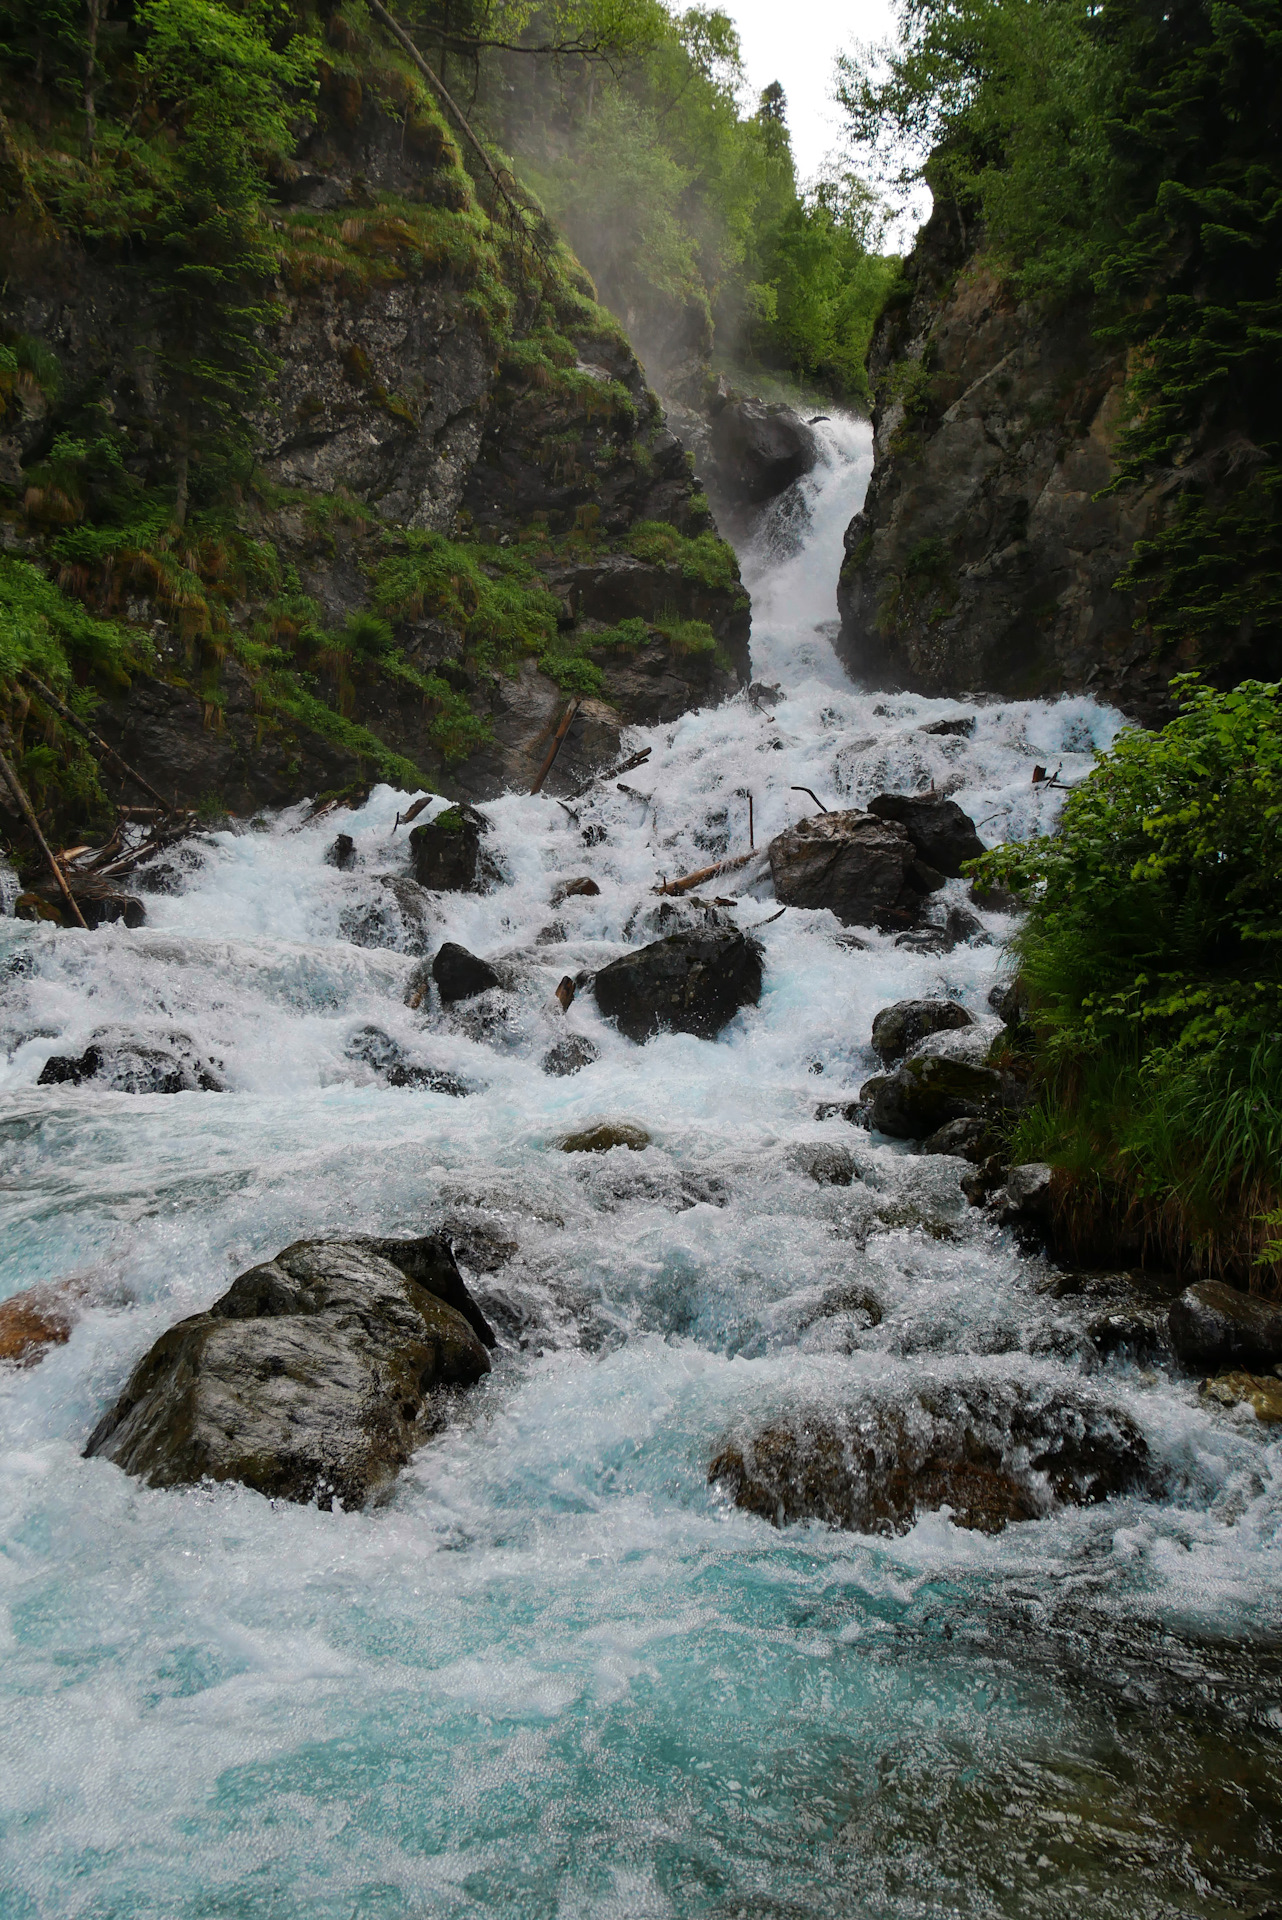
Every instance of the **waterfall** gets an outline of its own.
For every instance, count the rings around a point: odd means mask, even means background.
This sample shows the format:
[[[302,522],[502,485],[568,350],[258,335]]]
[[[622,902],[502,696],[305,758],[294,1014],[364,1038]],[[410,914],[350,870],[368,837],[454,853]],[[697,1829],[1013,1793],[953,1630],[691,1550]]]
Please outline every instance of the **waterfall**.
[[[838,417],[824,428],[824,461],[747,555],[757,681],[779,688],[625,736],[649,761],[572,804],[513,793],[486,807],[502,883],[482,895],[434,895],[421,925],[386,882],[407,873],[406,796],[387,787],[314,823],[305,808],[197,836],[136,929],[84,934],[0,918],[0,1293],[70,1281],[81,1304],[71,1338],[28,1369],[0,1368],[0,1916],[86,1920],[484,1916],[685,1920],[687,1916],[1206,1915],[1262,1910],[1277,1885],[1265,1835],[1277,1807],[1280,1447],[1166,1372],[1096,1355],[1088,1300],[964,1201],[961,1162],[872,1137],[842,1115],[877,1064],[868,1036],[878,1009],[904,997],[950,995],[985,1024],[1009,920],[980,913],[990,943],[911,953],[873,930],[853,946],[829,913],[777,910],[762,863],[717,881],[726,919],[760,932],[765,990],[715,1043],[673,1033],[634,1047],[580,993],[563,1015],[554,987],[703,912],[654,895],[655,882],[748,848],[749,795],[757,846],[822,804],[936,787],[959,801],[989,842],[1048,828],[1060,795],[1031,783],[1035,762],[1080,778],[1123,722],[1091,699],[935,701],[854,689],[830,651],[842,534],[871,468],[868,428]],[[414,1459],[387,1506],[351,1514],[274,1504],[236,1485],[152,1492],[81,1447],[151,1340],[293,1239],[346,1232],[417,1234],[445,1224],[500,1339],[493,1372]],[[902,1399],[966,1378],[996,1392],[1107,1391],[1148,1442],[1146,1479],[1128,1494],[980,1534],[935,1511],[897,1538],[771,1523],[734,1507],[706,1473],[726,1431],[800,1408]],[[508,1017],[491,1024],[405,1004],[409,973],[444,938],[511,966]],[[95,1046],[198,1060],[224,1091],[142,1094],[38,1083],[46,1063]],[[650,1134],[645,1152],[564,1154],[562,1137],[601,1121],[623,1121]],[[468,1095],[386,1084],[384,1040],[398,1058],[466,1082]],[[565,1078],[540,1063],[567,1029],[597,1047],[595,1062]],[[817,1146],[846,1149],[855,1177],[824,1186],[808,1171]],[[339,831],[352,836],[356,863],[340,871],[324,856]],[[559,882],[588,874],[600,891],[550,904]],[[922,729],[968,715],[969,734]]]

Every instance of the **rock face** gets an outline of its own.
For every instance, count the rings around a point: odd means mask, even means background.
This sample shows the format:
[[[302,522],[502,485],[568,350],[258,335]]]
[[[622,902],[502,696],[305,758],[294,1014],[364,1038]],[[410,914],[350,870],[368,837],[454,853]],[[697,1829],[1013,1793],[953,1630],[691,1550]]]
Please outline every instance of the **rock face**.
[[[978,858],[985,850],[972,820],[955,802],[928,797],[885,794],[870,800],[867,810],[881,819],[893,821],[902,826],[917,853],[925,863],[947,877],[961,877],[963,863]]]
[[[735,931],[715,930],[676,934],[618,958],[595,975],[593,987],[598,1006],[626,1037],[640,1044],[662,1029],[714,1039],[741,1008],[758,1003],[762,985],[761,950],[757,943]]]
[[[979,1382],[928,1386],[901,1403],[883,1400],[840,1412],[814,1410],[790,1416],[723,1445],[711,1463],[708,1480],[722,1484],[735,1504],[780,1526],[811,1518],[858,1532],[896,1534],[908,1530],[920,1515],[947,1506],[958,1526],[996,1534],[1010,1522],[1039,1518],[1058,1504],[1087,1504],[1122,1491],[1143,1474],[1147,1459],[1146,1443],[1128,1416],[1085,1395]]]
[[[425,889],[447,891],[481,891],[487,878],[482,842],[489,829],[489,821],[476,809],[464,803],[446,809],[430,822],[415,826],[410,834],[411,864],[414,880]]]
[[[538,663],[553,638],[600,679],[573,721],[548,787],[572,786],[615,756],[620,730],[732,695],[748,678],[749,609],[732,552],[716,541],[706,501],[623,333],[552,239],[546,283],[535,301],[500,220],[491,230],[448,131],[407,72],[391,83],[378,34],[345,45],[341,71],[323,61],[319,94],[275,183],[272,224],[281,252],[272,298],[280,317],[260,341],[277,364],[251,425],[254,461],[278,493],[238,507],[240,529],[296,577],[314,634],[339,637],[353,619],[386,621],[397,661],[385,671],[383,644],[356,654],[309,643],[242,583],[228,635],[191,671],[186,613],[155,572],[112,597],[112,614],[146,634],[153,665],[104,699],[95,726],[126,759],[181,805],[213,794],[238,814],[369,783],[392,753],[441,790],[478,799],[531,783],[567,705],[565,691]],[[54,243],[16,258],[5,232],[0,314],[4,339],[25,336],[61,365],[62,400],[31,385],[29,403],[6,412],[0,461],[12,487],[85,406],[105,408],[130,473],[173,499],[173,440],[162,315],[139,313],[134,269]],[[509,583],[517,542],[539,605],[496,635],[473,629],[474,587],[450,590],[451,556],[426,591],[386,592],[376,578],[389,553],[413,568],[431,534],[461,543],[484,577]],[[298,699],[268,699],[253,649],[239,644],[260,616],[303,674]],[[47,544],[63,527],[35,522],[13,529],[20,550],[45,570],[58,568]],[[82,587],[96,607],[112,574],[110,562]],[[637,553],[637,530],[659,526],[670,538]],[[46,721],[38,708],[18,748],[28,751]],[[223,590],[211,576],[199,584],[221,607]],[[315,699],[329,708],[328,723],[313,724]]]
[[[881,1010],[874,1019],[871,1034],[872,1046],[887,1066],[895,1064],[923,1039],[937,1032],[963,1029],[974,1024],[972,1016],[957,1002],[942,999],[903,1000]]]
[[[894,1138],[925,1140],[952,1121],[985,1117],[985,1112],[1002,1098],[1002,1079],[995,1070],[958,1059],[927,1055],[909,1058],[891,1073],[874,1077],[862,1085],[859,1096],[870,1128]]]
[[[925,868],[903,827],[858,809],[813,816],[786,830],[769,843],[769,859],[777,898],[788,905],[829,909],[846,925],[874,925],[884,929],[910,926],[919,912],[923,896],[943,884],[943,875]]]
[[[359,1238],[293,1244],[272,1260],[243,1273],[208,1311],[178,1323],[156,1342],[86,1444],[86,1457],[103,1456],[157,1488],[235,1479],[273,1498],[355,1506],[382,1495],[442,1412],[442,1390],[472,1386],[488,1371],[493,1335],[468,1294],[446,1241],[432,1238],[405,1241]]]
[[[1186,1367],[1208,1371],[1269,1368],[1282,1360],[1282,1306],[1240,1292],[1220,1282],[1208,1281],[1188,1287],[1173,1303],[1170,1310],[1170,1334],[1177,1356]]]
[[[874,470],[864,505],[848,526],[839,587],[840,655],[857,682],[943,695],[981,689],[1021,698],[1083,688],[1152,723],[1169,716],[1168,678],[1174,671],[1204,664],[1195,641],[1163,653],[1135,628],[1136,602],[1113,586],[1138,540],[1151,534],[1180,497],[1177,483],[1100,498],[1114,477],[1123,415],[1124,354],[1099,342],[1091,302],[1077,299],[1050,311],[1016,299],[974,251],[943,194],[906,265],[906,297],[888,309],[873,341],[869,371],[876,393]],[[1251,660],[1249,639],[1218,635],[1205,664],[1229,684],[1268,664]]]

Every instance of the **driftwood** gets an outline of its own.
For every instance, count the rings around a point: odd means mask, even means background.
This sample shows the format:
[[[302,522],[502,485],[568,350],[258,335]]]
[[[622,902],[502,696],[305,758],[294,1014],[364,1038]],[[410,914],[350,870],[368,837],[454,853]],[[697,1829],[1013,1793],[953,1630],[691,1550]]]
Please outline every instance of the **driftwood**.
[[[393,835],[400,824],[408,824],[414,821],[433,800],[436,796],[430,793],[425,795],[411,805],[403,814],[398,811],[393,829]]]
[[[538,794],[555,761],[572,723],[580,708],[581,700],[576,697],[569,703],[557,729],[545,760],[530,790],[531,795]]]
[[[745,853],[727,858],[654,888],[654,892],[661,895],[681,895],[717,876],[743,867],[758,857],[758,850],[751,850]]]
[[[116,763],[128,778],[152,797],[166,814],[171,814],[176,810],[154,787],[113,748],[66,705],[59,697],[28,669],[21,669],[21,676],[37,693],[42,700],[56,709],[62,717],[100,752]]]
[[[80,908],[72,893],[65,873],[41,831],[36,814],[14,768],[4,752],[0,749],[0,770],[41,850],[70,911],[81,928],[87,931],[88,927]]]
[[[648,761],[653,751],[652,747],[646,747],[609,770],[596,772],[570,797],[577,800],[587,793],[596,782],[614,779],[643,765]]]

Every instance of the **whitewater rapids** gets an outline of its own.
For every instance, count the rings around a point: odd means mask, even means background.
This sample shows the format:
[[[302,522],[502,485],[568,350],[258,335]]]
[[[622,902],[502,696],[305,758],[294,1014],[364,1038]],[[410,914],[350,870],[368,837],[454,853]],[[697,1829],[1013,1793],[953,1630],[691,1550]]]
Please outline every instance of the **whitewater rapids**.
[[[483,896],[434,896],[432,934],[526,969],[511,1019],[489,1034],[403,1005],[414,942],[391,916],[385,948],[347,938],[408,859],[394,790],[308,826],[303,809],[206,836],[178,894],[149,896],[147,926],[88,935],[0,919],[0,1295],[74,1276],[89,1302],[67,1345],[0,1379],[0,1912],[3,1920],[692,1920],[1012,1916],[1262,1916],[1278,1903],[1282,1444],[1198,1398],[1196,1384],[1112,1362],[1097,1376],[1147,1437],[1155,1489],[981,1536],[932,1514],[896,1540],[771,1525],[733,1509],[705,1477],[718,1439],[736,1419],[953,1373],[1076,1383],[1095,1365],[1033,1261],[963,1202],[959,1162],[876,1140],[816,1107],[849,1100],[875,1066],[868,1031],[879,1008],[906,995],[951,994],[984,1019],[999,947],[911,955],[873,931],[857,950],[828,913],[777,909],[757,868],[716,883],[738,925],[762,930],[765,992],[714,1044],[673,1034],[633,1047],[580,995],[562,1018],[552,988],[661,932],[654,882],[747,848],[749,792],[758,844],[823,803],[943,786],[994,840],[1048,827],[1059,795],[1031,786],[1035,762],[1080,778],[1123,723],[1090,699],[933,701],[856,692],[831,653],[841,533],[868,480],[868,428],[835,419],[804,494],[800,544],[766,538],[747,556],[756,678],[784,690],[773,709],[746,698],[626,737],[650,762],[576,805],[513,794],[486,807],[504,883]],[[238,1486],[153,1493],[80,1449],[155,1335],[293,1239],[348,1232],[420,1234],[445,1220],[485,1229],[503,1262],[469,1277],[503,1335],[494,1373],[404,1474],[389,1505],[358,1514],[276,1505]],[[99,1031],[188,1036],[228,1091],[146,1097],[35,1083],[51,1055],[79,1054]],[[467,1098],[388,1087],[349,1050],[365,1026],[479,1089]],[[564,1156],[560,1138],[603,1119],[647,1128],[647,1152]],[[861,1176],[850,1188],[816,1186],[796,1152],[812,1141],[849,1146]],[[879,1326],[816,1313],[833,1283],[860,1282],[883,1302]],[[577,1076],[550,1078],[539,1062],[567,1026],[601,1050]],[[323,856],[338,831],[353,836],[360,864],[340,873]],[[601,892],[549,906],[556,883],[588,873]],[[973,736],[925,734],[923,723],[973,713]]]

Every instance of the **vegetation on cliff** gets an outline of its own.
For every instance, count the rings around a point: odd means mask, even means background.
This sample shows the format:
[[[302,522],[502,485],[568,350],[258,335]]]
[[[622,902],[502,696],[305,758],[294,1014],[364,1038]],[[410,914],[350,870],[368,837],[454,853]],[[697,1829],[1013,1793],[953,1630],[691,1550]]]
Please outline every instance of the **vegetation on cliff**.
[[[988,853],[980,871],[1022,892],[1030,909],[1015,946],[1034,1042],[1038,1100],[1020,1123],[1013,1150],[1019,1159],[1046,1159],[1061,1170],[1065,1233],[1082,1252],[1106,1252],[1120,1230],[1136,1230],[1158,1258],[1244,1280],[1277,1269],[1277,1214],[1282,1201],[1282,755],[1282,683],[1248,682],[1218,693],[1188,675],[1178,684],[1181,712],[1162,732],[1126,731],[1067,800],[1057,833]]]

